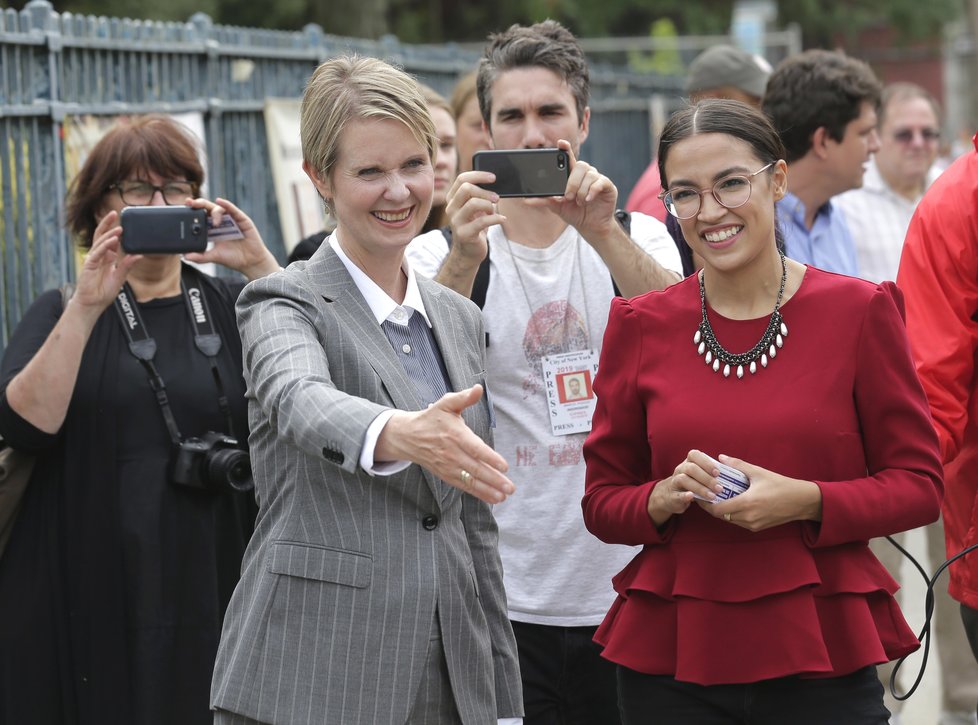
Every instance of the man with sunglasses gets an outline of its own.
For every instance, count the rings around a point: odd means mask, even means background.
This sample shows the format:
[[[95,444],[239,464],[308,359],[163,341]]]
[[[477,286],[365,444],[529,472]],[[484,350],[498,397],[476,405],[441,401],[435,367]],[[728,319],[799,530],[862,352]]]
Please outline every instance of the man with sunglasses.
[[[879,116],[879,148],[867,168],[863,186],[840,195],[836,202],[843,212],[855,243],[861,277],[876,282],[896,279],[904,238],[913,213],[924,193],[940,172],[934,165],[939,149],[940,123],[937,102],[926,90],[916,84],[900,82],[888,85],[883,91]]]
[[[833,205],[832,197],[862,185],[866,165],[879,147],[876,128],[878,106],[881,89],[879,82],[867,64],[837,51],[810,50],[788,58],[779,65],[769,79],[762,107],[778,131],[786,148],[789,170],[788,193],[778,203],[778,217],[785,236],[786,254],[793,259],[826,270],[855,276],[859,272],[854,242],[844,216]]]

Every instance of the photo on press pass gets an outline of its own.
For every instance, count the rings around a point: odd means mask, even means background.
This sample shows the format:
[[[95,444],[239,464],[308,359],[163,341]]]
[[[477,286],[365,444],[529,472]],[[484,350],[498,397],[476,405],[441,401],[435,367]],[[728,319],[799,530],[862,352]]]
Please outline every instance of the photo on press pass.
[[[288,3],[6,0],[0,17],[0,725],[978,725],[978,168],[978,0],[863,0],[826,4],[770,0],[536,3]]]

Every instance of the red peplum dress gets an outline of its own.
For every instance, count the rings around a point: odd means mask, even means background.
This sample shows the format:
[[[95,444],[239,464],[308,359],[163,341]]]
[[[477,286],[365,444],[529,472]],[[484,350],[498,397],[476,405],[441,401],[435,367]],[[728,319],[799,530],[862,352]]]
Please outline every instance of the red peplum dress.
[[[703,685],[752,682],[791,675],[810,677],[839,676],[907,654],[920,646],[893,598],[898,586],[868,548],[868,539],[921,526],[938,518],[943,479],[938,446],[924,394],[914,371],[901,314],[902,296],[892,283],[875,284],[809,267],[798,291],[781,309],[789,334],[766,369],[727,378],[704,363],[692,340],[701,318],[698,284],[695,275],[663,291],[613,303],[594,388],[598,397],[592,431],[585,445],[587,472],[583,510],[587,528],[603,541],[644,547],[613,581],[618,596],[595,637],[607,659],[642,673],[667,675]],[[696,503],[657,529],[645,511],[649,494],[695,447],[714,457],[724,453],[784,475],[817,482],[823,498],[822,522],[794,522],[755,533],[706,514]],[[760,339],[769,318],[741,321],[723,318],[710,310],[710,319],[720,344],[734,353],[749,349]]]

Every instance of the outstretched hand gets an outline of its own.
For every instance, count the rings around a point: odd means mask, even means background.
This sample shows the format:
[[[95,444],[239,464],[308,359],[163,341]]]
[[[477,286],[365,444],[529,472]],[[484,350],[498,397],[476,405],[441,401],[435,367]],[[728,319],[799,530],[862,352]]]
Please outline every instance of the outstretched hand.
[[[447,394],[423,411],[410,412],[398,411],[389,419],[378,440],[375,451],[375,460],[409,460],[422,466],[448,484],[489,504],[501,503],[516,488],[505,474],[509,467],[505,459],[468,428],[461,415],[463,410],[479,402],[483,394],[482,385],[475,385],[468,389]]]

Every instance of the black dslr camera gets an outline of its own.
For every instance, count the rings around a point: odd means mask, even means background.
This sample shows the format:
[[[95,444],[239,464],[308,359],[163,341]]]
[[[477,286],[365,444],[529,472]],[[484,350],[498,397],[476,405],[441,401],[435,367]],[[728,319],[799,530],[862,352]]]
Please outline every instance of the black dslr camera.
[[[249,491],[253,489],[253,480],[249,454],[240,448],[235,439],[220,433],[206,432],[202,438],[194,437],[188,438],[180,443],[171,467],[171,479],[175,484],[217,491],[230,489],[236,491]]]

